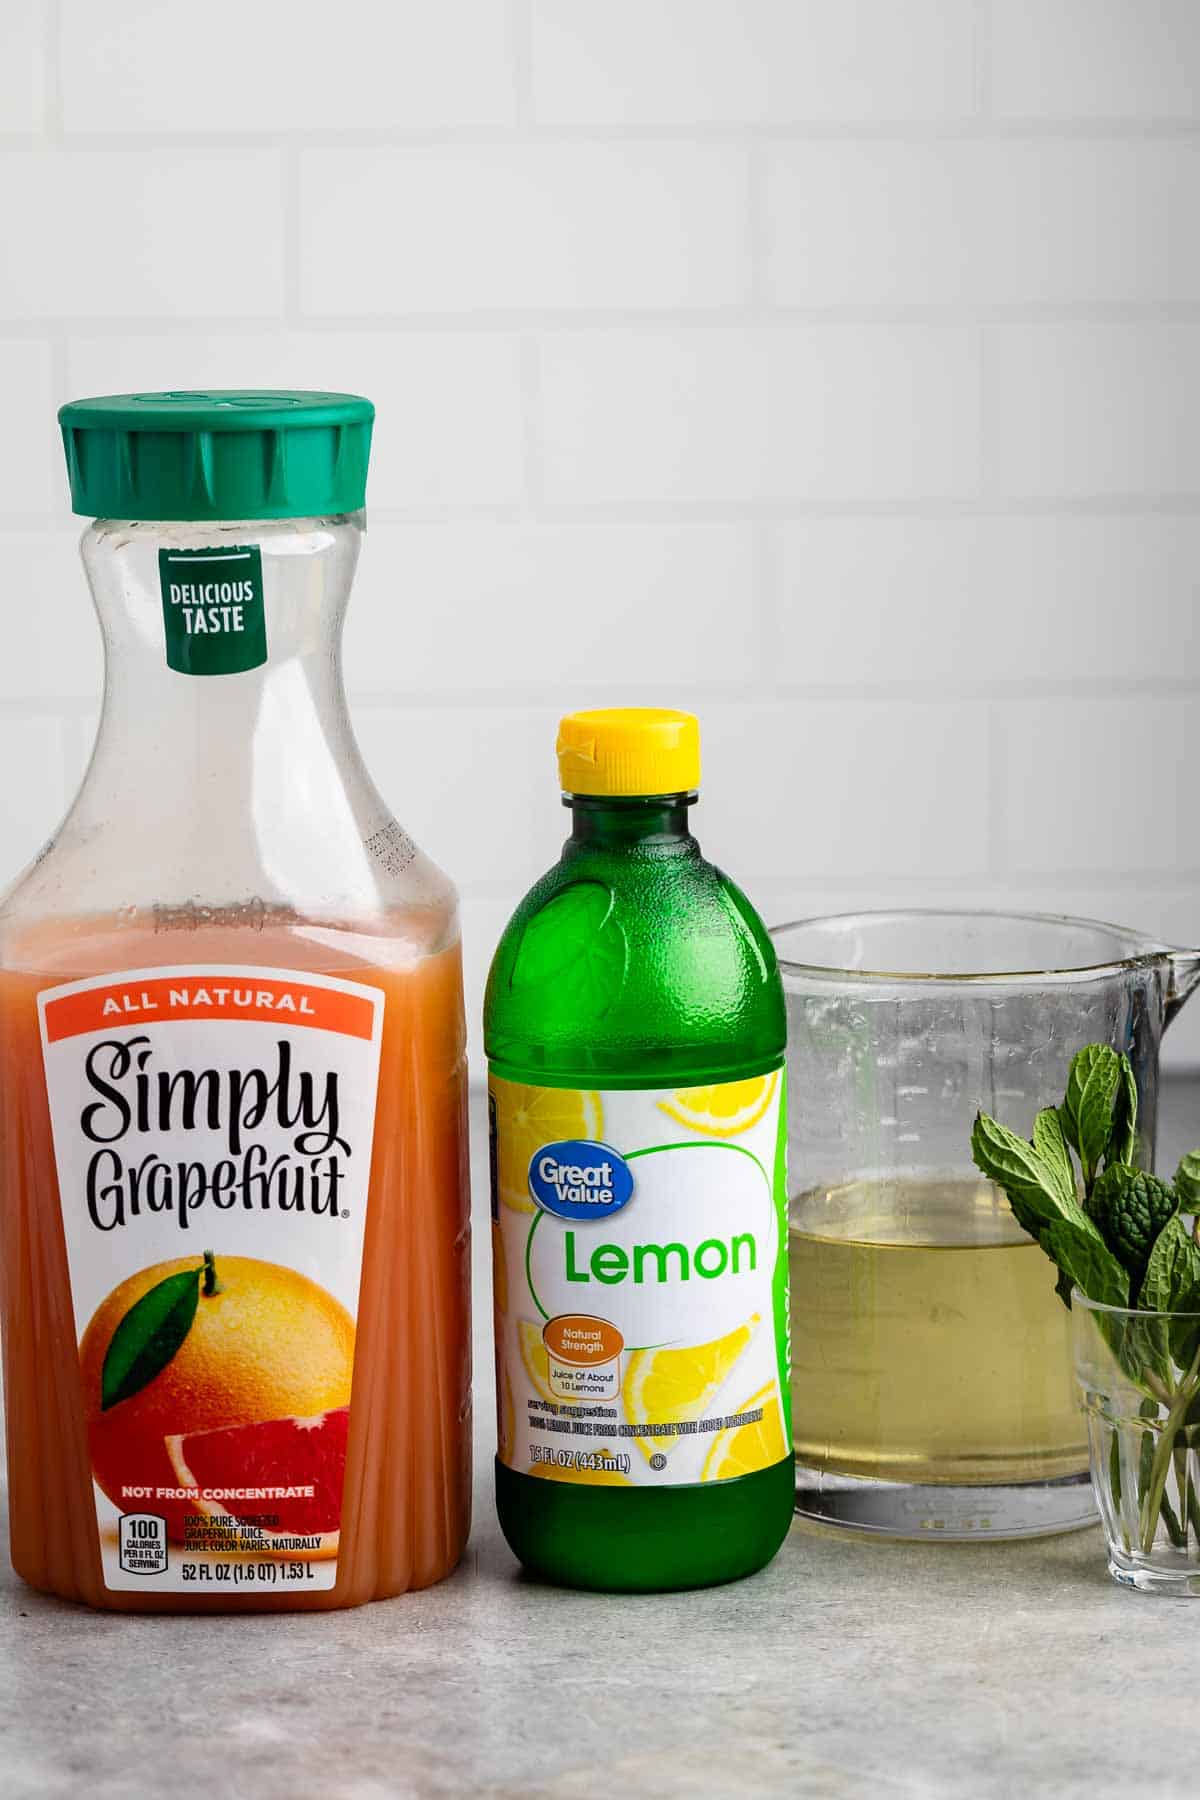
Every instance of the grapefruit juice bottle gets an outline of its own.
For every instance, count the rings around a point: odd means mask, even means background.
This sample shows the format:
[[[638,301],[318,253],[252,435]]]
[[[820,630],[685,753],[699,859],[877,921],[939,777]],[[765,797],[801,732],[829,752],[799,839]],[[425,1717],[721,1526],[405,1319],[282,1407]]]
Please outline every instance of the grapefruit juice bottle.
[[[0,906],[0,1314],[3,1322],[13,1564],[34,1587],[115,1610],[302,1610],[350,1605],[434,1582],[455,1566],[469,1529],[468,1239],[460,957],[455,892],[398,827],[367,775],[350,729],[340,672],[340,627],[359,548],[372,406],[351,395],[230,393],[132,396],[70,404],[61,414],[76,511],[95,517],[82,546],[106,647],[105,705],[89,770],[66,821]]]
[[[528,1569],[565,1585],[608,1590],[662,1590],[714,1584],[751,1573],[775,1556],[792,1519],[782,991],[771,941],[748,899],[702,853],[687,824],[699,777],[699,730],[691,715],[649,708],[574,713],[559,728],[560,777],[573,825],[560,860],[522,901],[503,935],[490,972],[485,1009],[490,1099],[498,1427],[497,1504],[506,1540]]]

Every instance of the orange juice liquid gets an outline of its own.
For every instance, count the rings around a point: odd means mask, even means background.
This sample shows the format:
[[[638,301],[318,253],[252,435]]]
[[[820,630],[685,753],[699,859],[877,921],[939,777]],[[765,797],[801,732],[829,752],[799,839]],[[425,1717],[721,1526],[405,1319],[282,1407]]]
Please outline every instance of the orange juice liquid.
[[[432,1584],[454,1567],[466,1543],[470,1503],[469,1217],[460,946],[422,945],[419,921],[394,920],[395,936],[364,935],[285,919],[152,927],[115,918],[48,921],[8,937],[0,979],[0,1313],[3,1325],[12,1558],[18,1573],[34,1587],[115,1611],[311,1610],[353,1605]],[[321,1592],[160,1593],[117,1591],[104,1585],[80,1369],[36,1002],[38,991],[80,978],[135,969],[235,963],[333,976],[381,989],[385,1003],[357,1326],[336,1586]]]

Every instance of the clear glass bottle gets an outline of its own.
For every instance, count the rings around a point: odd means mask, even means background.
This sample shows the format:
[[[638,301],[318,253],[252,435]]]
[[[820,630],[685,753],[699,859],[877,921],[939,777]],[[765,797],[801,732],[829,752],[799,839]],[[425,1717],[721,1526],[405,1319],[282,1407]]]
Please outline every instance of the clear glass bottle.
[[[120,397],[72,404],[62,414],[76,512],[97,515],[82,544],[106,648],[105,706],[89,770],[65,822],[0,906],[0,1221],[13,1563],[33,1586],[116,1610],[295,1609],[349,1605],[435,1582],[457,1562],[469,1528],[469,1281],[464,1035],[455,890],[398,826],[367,774],[350,726],[340,668],[340,630],[360,545],[372,406],[354,396],[236,393]]]

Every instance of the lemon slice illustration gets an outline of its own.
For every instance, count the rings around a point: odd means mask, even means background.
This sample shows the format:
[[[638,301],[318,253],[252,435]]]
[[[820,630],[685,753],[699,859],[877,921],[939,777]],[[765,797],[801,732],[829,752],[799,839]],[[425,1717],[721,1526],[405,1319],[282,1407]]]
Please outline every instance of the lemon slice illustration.
[[[734,1478],[774,1465],[788,1455],[777,1383],[772,1382],[735,1409],[738,1414],[762,1408],[762,1419],[725,1429],[714,1439],[704,1463],[701,1479],[706,1482]]]
[[[660,1110],[677,1122],[703,1135],[718,1138],[731,1138],[746,1132],[764,1116],[774,1096],[779,1074],[777,1070],[771,1073],[735,1082],[675,1090],[673,1099],[658,1102]]]
[[[658,1348],[635,1351],[629,1358],[622,1387],[622,1398],[628,1422],[635,1427],[683,1422],[700,1418],[746,1348],[761,1321],[758,1313],[724,1336],[710,1342],[684,1348]],[[678,1441],[678,1431],[638,1437],[638,1442],[647,1458],[672,1448]]]
[[[526,1372],[534,1388],[545,1400],[558,1404],[549,1386],[549,1361],[540,1326],[526,1319],[518,1319],[517,1324],[521,1359]]]
[[[497,1179],[501,1201],[516,1211],[532,1212],[536,1209],[528,1191],[528,1172],[531,1159],[544,1144],[571,1138],[601,1139],[603,1134],[603,1108],[599,1093],[566,1089],[547,1089],[504,1082],[495,1084],[491,1093],[496,1107]]]

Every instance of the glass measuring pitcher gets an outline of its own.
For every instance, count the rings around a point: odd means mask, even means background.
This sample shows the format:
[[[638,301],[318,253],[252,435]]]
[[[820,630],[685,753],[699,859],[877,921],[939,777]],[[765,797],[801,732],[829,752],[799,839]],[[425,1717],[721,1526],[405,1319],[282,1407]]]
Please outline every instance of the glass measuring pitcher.
[[[980,1107],[1027,1135],[1039,1109],[1062,1101],[1071,1057],[1086,1042],[1106,1042],[1130,1055],[1141,1099],[1141,1161],[1153,1166],[1160,1036],[1200,979],[1200,953],[1175,950],[1118,927],[1080,919],[982,912],[911,911],[825,917],[774,928],[788,1008],[789,1161],[793,1427],[797,1457],[797,1510],[826,1522],[896,1537],[1009,1538],[1067,1529],[1093,1521],[1085,1432],[1073,1390],[1067,1312],[1054,1292],[1055,1270],[971,1161],[971,1126]]]

